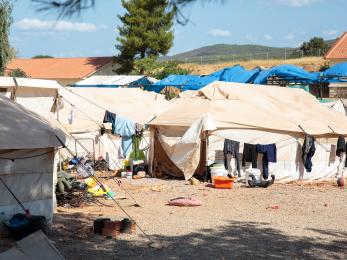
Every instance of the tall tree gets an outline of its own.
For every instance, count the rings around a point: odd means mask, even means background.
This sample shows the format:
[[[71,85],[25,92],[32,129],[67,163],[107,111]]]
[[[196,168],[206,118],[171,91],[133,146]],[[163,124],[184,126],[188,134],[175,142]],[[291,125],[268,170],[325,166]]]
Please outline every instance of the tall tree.
[[[129,73],[133,70],[135,60],[149,58],[157,58],[160,54],[164,55],[167,54],[173,43],[173,33],[172,29],[174,13],[168,10],[169,0],[122,0],[122,6],[126,9],[126,13],[122,16],[118,16],[123,25],[118,27],[119,35],[117,38],[118,43],[116,46],[120,53],[115,60],[120,66],[116,71],[119,73]]]
[[[14,54],[14,50],[11,47],[9,41],[9,36],[8,38],[11,22],[12,24],[12,5],[10,1],[11,0],[0,0],[0,75],[3,76],[5,71],[6,65],[11,58],[12,58]]]
[[[323,38],[317,37],[312,37],[308,42],[304,42],[301,46],[300,49],[306,57],[307,56],[320,56],[325,54],[329,47],[327,43],[325,42]]]

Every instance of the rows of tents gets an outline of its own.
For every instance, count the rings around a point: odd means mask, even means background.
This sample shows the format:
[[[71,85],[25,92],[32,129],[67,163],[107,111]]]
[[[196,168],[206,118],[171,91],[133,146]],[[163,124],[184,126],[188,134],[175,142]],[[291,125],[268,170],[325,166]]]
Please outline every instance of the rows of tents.
[[[74,84],[73,87],[95,87],[104,88],[139,87],[149,91],[160,93],[168,87],[175,87],[181,91],[194,90],[198,90],[213,82],[217,81],[265,85],[269,84],[271,80],[276,79],[275,86],[280,81],[285,82],[286,86],[292,84],[299,85],[326,84],[334,82],[347,82],[347,62],[337,64],[321,72],[310,72],[298,66],[290,64],[286,64],[275,66],[267,69],[257,68],[248,70],[239,65],[225,68],[210,74],[201,76],[195,75],[170,75],[160,81],[153,78],[145,76],[93,76]]]
[[[277,163],[270,165],[270,171],[280,181],[325,179],[334,177],[339,170],[340,160],[334,154],[338,135],[347,135],[347,118],[344,112],[338,112],[321,104],[310,94],[299,89],[280,88],[272,86],[214,81],[189,94],[169,101],[161,94],[144,90],[138,87],[118,88],[102,88],[98,86],[78,87],[62,87],[56,81],[0,77],[0,139],[0,176],[33,214],[45,216],[48,220],[52,219],[54,204],[54,190],[56,179],[57,165],[64,158],[71,156],[63,147],[67,147],[78,155],[85,153],[91,154],[96,158],[102,157],[108,162],[109,168],[116,170],[120,168],[122,160],[127,156],[122,148],[122,137],[111,133],[114,126],[103,122],[106,110],[141,126],[145,129],[141,147],[146,151],[146,160],[149,167],[149,173],[154,177],[170,176],[175,178],[190,179],[194,174],[203,175],[207,164],[220,160],[223,143],[226,138],[241,142],[240,151],[244,143],[255,144],[265,144],[274,143],[278,146]],[[306,135],[313,135],[318,142],[312,173],[305,172],[301,158],[301,146]],[[5,189],[0,188],[0,203],[4,219],[9,218],[20,210],[15,200]],[[243,167],[241,171],[242,178],[258,169]],[[225,73],[219,72],[220,77],[230,77]]]

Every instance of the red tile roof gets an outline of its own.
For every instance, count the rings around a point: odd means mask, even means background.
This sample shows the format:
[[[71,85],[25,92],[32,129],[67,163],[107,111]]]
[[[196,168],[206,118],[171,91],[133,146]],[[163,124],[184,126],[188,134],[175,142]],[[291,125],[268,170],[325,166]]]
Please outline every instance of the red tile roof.
[[[337,39],[333,46],[330,49],[325,56],[325,59],[347,59],[347,32],[346,32],[338,39]]]
[[[7,66],[7,72],[18,68],[24,71],[29,76],[32,78],[49,79],[74,79],[78,78],[80,79],[84,78],[93,74],[104,66],[112,62],[113,58],[111,57],[86,57],[82,58],[52,58],[30,59],[13,59]]]

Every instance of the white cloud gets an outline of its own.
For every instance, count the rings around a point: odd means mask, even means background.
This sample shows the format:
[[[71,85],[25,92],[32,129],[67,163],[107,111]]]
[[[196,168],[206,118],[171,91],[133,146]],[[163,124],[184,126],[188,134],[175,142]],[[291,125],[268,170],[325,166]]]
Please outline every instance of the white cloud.
[[[265,40],[271,41],[273,38],[271,35],[267,34],[265,34],[264,37]]]
[[[337,30],[326,30],[328,31],[324,31],[324,35],[329,36],[335,36],[339,33],[338,32]]]
[[[307,6],[320,1],[321,0],[274,0],[272,1],[276,4],[295,7],[300,7]]]
[[[209,31],[208,34],[214,36],[223,37],[227,37],[232,35],[230,31],[229,30],[217,29],[213,29]]]
[[[15,23],[15,25],[18,29],[23,30],[42,30],[65,31],[69,31],[88,32],[102,30],[108,28],[104,25],[96,25],[91,23],[69,22],[71,21],[61,20],[57,21],[49,20],[46,21],[38,19],[31,19],[25,18]]]
[[[292,33],[288,33],[285,37],[286,40],[291,41],[295,38],[295,35]]]

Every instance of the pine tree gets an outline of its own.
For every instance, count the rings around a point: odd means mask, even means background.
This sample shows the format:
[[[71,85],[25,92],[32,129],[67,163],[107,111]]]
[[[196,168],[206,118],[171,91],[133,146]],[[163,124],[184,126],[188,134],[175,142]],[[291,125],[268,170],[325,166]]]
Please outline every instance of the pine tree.
[[[157,58],[160,54],[164,55],[167,54],[173,43],[173,33],[172,31],[174,12],[168,10],[169,0],[122,0],[122,6],[126,9],[126,13],[122,16],[118,16],[124,26],[118,26],[119,36],[117,39],[118,43],[115,47],[121,52],[115,59],[116,63],[120,66],[116,71],[121,74],[128,74],[134,69],[134,60],[149,58]]]
[[[8,38],[10,26],[12,22],[12,5],[10,1],[8,0],[0,0],[0,75],[3,77],[7,62],[13,57],[14,52],[10,45],[9,40],[9,36]]]

